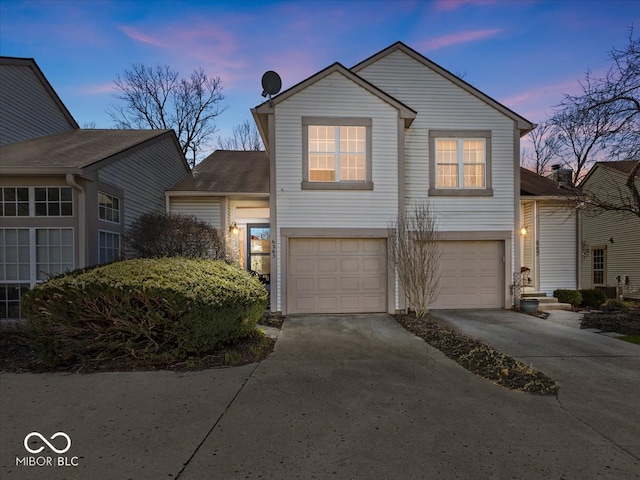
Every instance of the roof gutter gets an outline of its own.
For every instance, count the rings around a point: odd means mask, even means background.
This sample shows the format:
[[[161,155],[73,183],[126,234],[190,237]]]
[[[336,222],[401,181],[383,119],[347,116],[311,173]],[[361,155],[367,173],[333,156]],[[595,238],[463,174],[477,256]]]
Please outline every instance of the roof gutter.
[[[78,220],[78,263],[77,268],[84,268],[86,265],[87,239],[87,226],[86,203],[86,192],[83,186],[78,183],[74,174],[70,173],[66,173],[66,180],[67,184],[76,190],[78,194],[77,210]]]

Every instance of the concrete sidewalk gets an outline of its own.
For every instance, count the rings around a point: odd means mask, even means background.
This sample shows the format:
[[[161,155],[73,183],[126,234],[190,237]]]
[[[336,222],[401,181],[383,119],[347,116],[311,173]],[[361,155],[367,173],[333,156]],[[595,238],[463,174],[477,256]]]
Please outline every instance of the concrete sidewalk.
[[[387,315],[287,317],[273,354],[259,365],[189,373],[160,372],[78,375],[0,375],[1,397],[0,475],[3,479],[159,479],[299,479],[508,479],[640,479],[640,450],[633,421],[638,412],[621,410],[618,418],[610,418],[610,429],[621,433],[613,437],[570,410],[554,396],[539,397],[506,390],[464,370],[408,332]],[[65,431],[74,442],[65,456],[78,456],[76,467],[15,467],[15,457],[28,455],[21,441],[34,430],[50,438],[54,432]],[[562,381],[561,397],[569,392],[594,411],[608,407],[589,397],[582,378],[574,383]],[[625,379],[613,376],[625,395]],[[614,379],[601,388],[615,390]],[[619,439],[628,433],[626,444]]]

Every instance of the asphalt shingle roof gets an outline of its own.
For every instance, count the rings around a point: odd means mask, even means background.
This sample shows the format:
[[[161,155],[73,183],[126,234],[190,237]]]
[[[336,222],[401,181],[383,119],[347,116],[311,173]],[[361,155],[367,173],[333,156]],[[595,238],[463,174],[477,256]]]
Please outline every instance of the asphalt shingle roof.
[[[521,195],[526,196],[555,196],[566,195],[566,191],[562,191],[559,187],[558,182],[548,178],[539,175],[527,169],[521,167],[520,171],[521,175],[520,188]]]
[[[127,150],[137,145],[164,134],[171,130],[111,130],[77,129],[0,146],[0,167],[54,167],[83,168]]]
[[[221,193],[269,193],[269,159],[264,151],[243,151],[217,150],[195,167],[193,173],[185,177],[172,187],[168,191],[179,191],[183,192],[198,191]]]

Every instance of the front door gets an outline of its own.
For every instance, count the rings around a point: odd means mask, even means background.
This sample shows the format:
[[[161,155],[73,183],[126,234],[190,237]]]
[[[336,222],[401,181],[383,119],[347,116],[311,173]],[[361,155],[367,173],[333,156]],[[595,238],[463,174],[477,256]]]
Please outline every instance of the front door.
[[[269,224],[247,224],[247,236],[248,254],[247,269],[256,273],[263,283],[269,283],[270,271],[271,248],[270,233],[270,228]]]

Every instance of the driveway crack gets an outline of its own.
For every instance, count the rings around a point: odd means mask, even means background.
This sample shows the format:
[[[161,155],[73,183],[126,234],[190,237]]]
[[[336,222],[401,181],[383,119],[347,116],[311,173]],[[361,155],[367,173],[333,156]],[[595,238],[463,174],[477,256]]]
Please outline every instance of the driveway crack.
[[[562,402],[560,398],[560,389],[555,395],[557,403],[562,411],[589,429],[608,442],[621,450],[629,455],[636,460],[640,461],[640,457],[629,450],[624,446],[619,444],[612,439],[607,436],[579,417],[563,406]]]
[[[223,411],[208,431],[192,453],[183,465],[182,467],[175,477],[176,480],[180,479],[185,470],[197,453],[213,432],[233,403],[243,390],[248,382],[253,376],[260,363],[257,363],[246,378],[239,389],[226,406]]]

